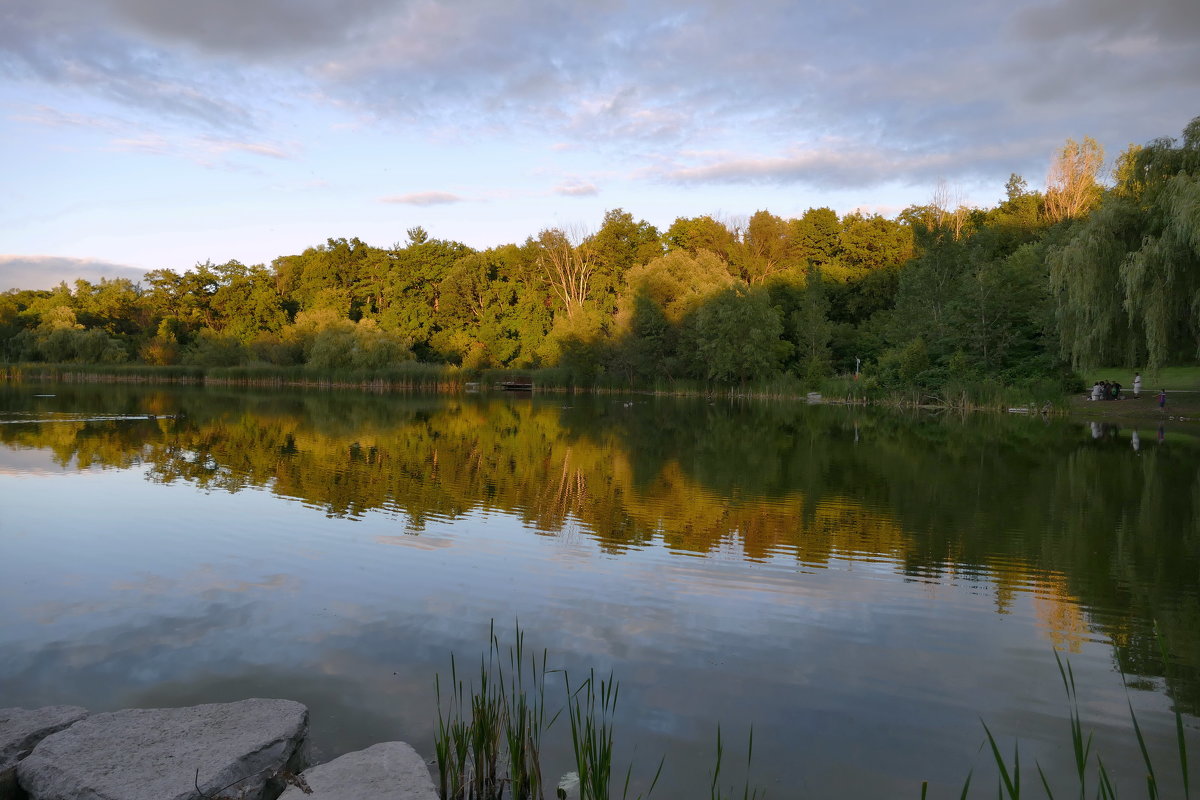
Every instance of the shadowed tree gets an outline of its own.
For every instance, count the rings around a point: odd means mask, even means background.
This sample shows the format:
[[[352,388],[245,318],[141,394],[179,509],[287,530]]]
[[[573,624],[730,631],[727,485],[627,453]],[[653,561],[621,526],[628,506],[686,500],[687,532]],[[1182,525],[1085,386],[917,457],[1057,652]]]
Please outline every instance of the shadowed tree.
[[[792,351],[792,345],[781,338],[784,329],[778,310],[770,304],[767,294],[763,291],[750,291],[735,286],[721,291],[702,304],[689,318],[685,327],[686,344],[695,374],[707,380],[741,383],[770,376],[776,372],[781,362]]]
[[[833,337],[833,325],[829,318],[830,304],[820,272],[816,267],[810,267],[807,272],[803,299],[799,308],[793,312],[790,320],[797,345],[797,357],[809,385],[814,386],[828,373],[831,355],[829,345]]]

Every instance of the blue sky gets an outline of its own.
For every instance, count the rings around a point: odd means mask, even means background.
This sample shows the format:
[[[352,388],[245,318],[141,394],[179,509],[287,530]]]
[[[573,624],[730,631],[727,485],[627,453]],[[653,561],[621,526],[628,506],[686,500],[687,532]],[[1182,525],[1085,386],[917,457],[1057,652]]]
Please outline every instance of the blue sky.
[[[1112,157],[1129,144],[1177,134],[1200,109],[1200,4],[1192,0],[979,0],[973,3],[882,1],[837,4],[751,0],[665,0],[564,2],[505,0],[6,0],[0,7],[0,140],[5,190],[0,195],[0,287],[36,288],[76,276],[129,275],[160,267],[184,269],[202,261],[260,263],[342,235],[382,246],[404,241],[409,226],[477,247],[520,241],[546,227],[595,228],[606,210],[620,207],[665,229],[678,216],[744,217],[763,207],[788,218],[816,206],[895,213],[908,204],[927,202],[943,178],[971,205],[994,205],[1012,171],[1040,189],[1053,151],[1068,137],[1094,136]]]

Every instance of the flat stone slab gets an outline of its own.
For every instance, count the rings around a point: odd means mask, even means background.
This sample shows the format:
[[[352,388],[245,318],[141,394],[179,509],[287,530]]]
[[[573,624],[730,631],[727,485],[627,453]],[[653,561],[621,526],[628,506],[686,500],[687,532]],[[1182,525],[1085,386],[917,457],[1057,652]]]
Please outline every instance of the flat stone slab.
[[[85,708],[74,706],[52,706],[35,709],[12,708],[0,709],[0,800],[5,800],[16,795],[15,767],[45,737],[62,730],[85,718],[89,713]]]
[[[312,791],[309,795],[296,786],[290,786],[278,800],[378,800],[383,797],[392,800],[439,800],[428,767],[414,749],[404,742],[386,742],[358,751],[346,754],[329,762],[305,770],[300,776]]]
[[[304,705],[290,700],[252,699],[239,702],[170,709],[135,709],[93,715],[43,739],[17,767],[18,782],[33,800],[197,800],[197,785],[206,796],[220,795],[258,800],[268,777],[284,767],[295,768],[300,744],[308,730],[308,712]]]

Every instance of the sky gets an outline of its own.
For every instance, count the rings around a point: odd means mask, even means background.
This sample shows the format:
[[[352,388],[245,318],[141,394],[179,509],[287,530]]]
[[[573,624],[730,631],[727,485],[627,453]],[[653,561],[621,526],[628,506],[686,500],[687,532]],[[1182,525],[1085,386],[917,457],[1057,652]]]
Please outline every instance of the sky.
[[[1130,144],[1178,134],[1200,110],[1200,3],[1192,0],[1029,0],[808,2],[793,0],[254,0],[0,0],[0,287],[41,288],[78,277],[136,277],[152,268],[186,269],[204,261],[265,263],[336,237],[356,237],[383,248],[406,240],[409,227],[480,248],[521,241],[545,228],[596,229],[608,209],[621,208],[664,229],[677,217],[707,214],[732,221],[764,208],[787,218],[821,206],[893,216],[907,205],[929,202],[940,179],[968,205],[994,206],[1012,172],[1042,189],[1052,155],[1069,138],[1095,137],[1111,159]]]

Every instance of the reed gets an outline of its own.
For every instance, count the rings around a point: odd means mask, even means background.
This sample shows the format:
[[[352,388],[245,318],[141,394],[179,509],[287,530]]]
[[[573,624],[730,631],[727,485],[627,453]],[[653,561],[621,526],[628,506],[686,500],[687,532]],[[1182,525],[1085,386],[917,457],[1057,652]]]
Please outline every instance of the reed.
[[[1077,690],[1072,667],[1055,652],[1055,659],[1067,698],[1071,747],[1077,786],[1062,797],[1075,796],[1082,800],[1089,796],[1089,775],[1094,773],[1095,783],[1094,796],[1100,800],[1117,800],[1118,792],[1103,759],[1093,748],[1093,732],[1086,731],[1081,717]],[[1019,745],[1015,743],[1012,767],[1004,758],[994,736],[986,723],[982,723],[993,762],[997,768],[998,778],[996,797],[1002,800],[1019,800],[1021,793],[1021,779]],[[1131,702],[1127,696],[1132,727],[1146,771],[1146,800],[1158,800],[1162,798],[1160,782]],[[1175,707],[1176,737],[1183,800],[1190,800],[1190,787],[1186,741],[1181,712]],[[1057,795],[1040,763],[1035,763],[1040,783],[1048,800],[1056,800]],[[970,772],[959,798],[966,800],[969,793],[971,778]],[[1164,665],[1169,664],[1166,647],[1160,639]],[[923,799],[927,788],[923,783],[922,794]]]
[[[188,366],[155,366],[136,364],[58,364],[33,363],[13,365],[6,368],[7,379],[14,381],[76,383],[194,383],[201,381],[204,375],[204,368]]]
[[[505,719],[505,739],[512,798],[540,798],[544,796],[540,757],[542,734],[557,719],[557,713],[547,721],[544,689],[545,683],[547,652],[542,650],[540,668],[537,658],[530,656],[528,671],[525,665],[524,632],[517,625],[514,645],[509,651],[508,709]],[[493,637],[493,651],[499,652],[499,642]]]
[[[571,730],[571,740],[580,789],[580,800],[611,800],[613,788],[612,779],[614,726],[613,720],[619,695],[619,685],[611,672],[607,680],[597,678],[593,669],[586,680],[572,693],[569,676],[565,676],[567,688],[567,706]],[[631,763],[626,771],[620,796],[627,799],[632,772]],[[646,792],[647,796],[652,793],[659,779],[666,758],[660,760],[658,768]]]
[[[435,737],[440,797],[444,800],[501,800],[508,785],[511,800],[541,800],[544,796],[544,783],[541,772],[540,751],[543,732],[552,724],[557,715],[547,720],[545,698],[546,652],[542,653],[541,662],[531,656],[526,667],[524,636],[518,624],[514,643],[507,651],[508,672],[504,668],[503,650],[493,625],[489,632],[488,652],[481,657],[477,682],[468,683],[459,678],[455,656],[451,654],[450,691],[443,695],[440,675],[434,677],[439,722]]]
[[[723,745],[721,729],[718,724],[715,762],[710,787],[710,800],[736,800],[736,790],[731,786],[726,794],[720,785],[720,776],[723,759]],[[742,800],[757,800],[760,796],[765,797],[765,791],[761,795],[758,786],[751,790],[750,777],[753,758],[753,746],[754,738],[752,726],[749,733],[746,763],[746,774],[742,791]]]

